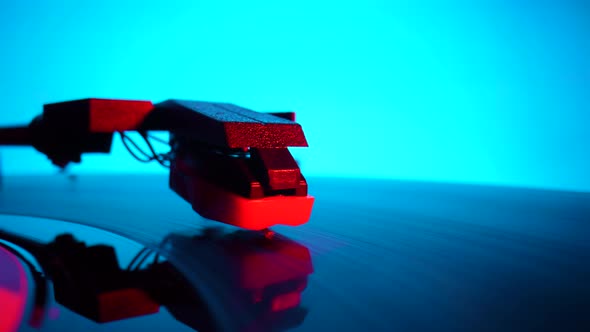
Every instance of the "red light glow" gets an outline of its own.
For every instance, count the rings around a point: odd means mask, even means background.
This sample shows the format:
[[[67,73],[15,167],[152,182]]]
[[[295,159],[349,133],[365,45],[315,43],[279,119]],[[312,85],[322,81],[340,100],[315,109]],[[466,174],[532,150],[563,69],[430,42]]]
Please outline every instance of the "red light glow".
[[[17,331],[22,319],[25,310],[28,293],[28,283],[25,271],[19,260],[11,253],[0,246],[0,302],[1,306],[0,321],[0,331],[5,332],[10,332]]]

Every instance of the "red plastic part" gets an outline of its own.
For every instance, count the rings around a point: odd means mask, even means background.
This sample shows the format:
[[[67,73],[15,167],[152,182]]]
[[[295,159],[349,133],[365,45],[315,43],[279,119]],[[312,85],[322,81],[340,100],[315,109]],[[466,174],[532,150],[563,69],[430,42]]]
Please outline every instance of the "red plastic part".
[[[136,130],[148,113],[152,112],[153,106],[152,102],[148,101],[117,100],[103,99],[89,99],[89,110],[90,132],[95,132],[110,133],[120,131]]]
[[[157,104],[146,120],[143,127],[148,130],[167,130],[174,134],[219,147],[238,148],[283,148],[291,146],[309,146],[300,125],[287,119],[266,113],[257,112],[231,104],[180,100],[168,100]]]
[[[287,148],[276,148],[272,149],[251,149],[257,155],[265,171],[264,177],[267,182],[269,187],[274,190],[278,190],[296,188],[301,178],[301,173],[298,165]]]
[[[296,113],[294,112],[271,112],[267,114],[269,114],[285,119],[295,122],[296,120]]]
[[[5,332],[17,331],[20,325],[26,308],[26,304],[28,293],[28,284],[25,271],[19,260],[11,253],[0,246],[0,331]]]
[[[294,226],[306,223],[310,217],[314,200],[313,196],[272,196],[259,199],[249,199],[227,191],[212,184],[198,176],[184,176],[173,168],[171,170],[170,187],[192,204],[193,209],[203,217],[250,230],[261,230],[278,224]]]
[[[152,102],[148,101],[122,100],[91,98],[47,104],[45,104],[43,113],[44,121],[50,123],[51,128],[76,133],[111,133],[119,131],[123,131],[138,130],[140,125],[154,108]]]

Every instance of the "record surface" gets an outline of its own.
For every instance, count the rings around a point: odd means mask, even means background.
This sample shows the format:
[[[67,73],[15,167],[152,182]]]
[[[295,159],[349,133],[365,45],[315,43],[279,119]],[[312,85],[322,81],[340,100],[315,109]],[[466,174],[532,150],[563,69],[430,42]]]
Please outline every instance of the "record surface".
[[[102,176],[3,177],[0,193],[0,229],[3,248],[9,248],[27,272],[28,304],[20,323],[20,331],[34,330],[37,324],[42,331],[87,330],[141,330],[318,331],[505,331],[590,331],[590,194],[540,190],[428,183],[339,179],[309,179],[310,193],[317,198],[310,222],[300,227],[274,226],[275,236],[244,231],[199,217],[185,202],[168,189],[166,176]],[[70,257],[73,250],[61,248],[79,248],[85,255]],[[61,276],[56,261],[70,274]],[[51,258],[37,258],[51,252]]]

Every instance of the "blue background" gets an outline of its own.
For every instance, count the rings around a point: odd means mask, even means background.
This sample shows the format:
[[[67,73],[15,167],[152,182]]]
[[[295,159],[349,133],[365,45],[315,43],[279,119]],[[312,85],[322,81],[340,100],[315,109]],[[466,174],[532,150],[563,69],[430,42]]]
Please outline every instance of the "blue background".
[[[590,7],[579,1],[485,1],[481,2],[393,1],[212,1],[203,4],[196,1],[107,1],[27,1],[3,4],[0,13],[1,50],[0,57],[1,124],[28,123],[45,103],[89,97],[159,100],[174,98],[230,102],[256,110],[295,110],[311,145],[308,149],[293,149],[306,175],[410,179],[590,190],[590,129]],[[117,140],[111,156],[85,156],[82,165],[73,167],[72,172],[165,172],[159,166],[139,164],[128,155]],[[55,173],[55,169],[39,154],[27,148],[2,148],[3,174]]]

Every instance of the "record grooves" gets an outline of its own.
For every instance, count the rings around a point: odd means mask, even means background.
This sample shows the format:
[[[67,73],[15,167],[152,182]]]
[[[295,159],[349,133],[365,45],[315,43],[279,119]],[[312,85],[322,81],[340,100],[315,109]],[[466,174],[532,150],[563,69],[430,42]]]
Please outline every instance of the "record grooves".
[[[135,329],[151,330],[304,331],[328,330],[417,331],[510,331],[553,330],[584,331],[590,329],[590,265],[590,194],[528,189],[370,180],[308,179],[317,201],[309,223],[299,227],[274,227],[275,239],[196,217],[189,204],[180,200],[166,188],[166,176],[103,176],[79,176],[75,181],[62,177],[4,177],[0,197],[0,230],[35,241],[54,257],[43,266],[53,283],[41,330],[53,331],[93,329],[113,331]],[[108,304],[121,303],[126,298],[135,310],[124,310],[124,305],[108,311]],[[20,331],[31,331],[29,310]],[[25,214],[50,218],[16,216]]]

